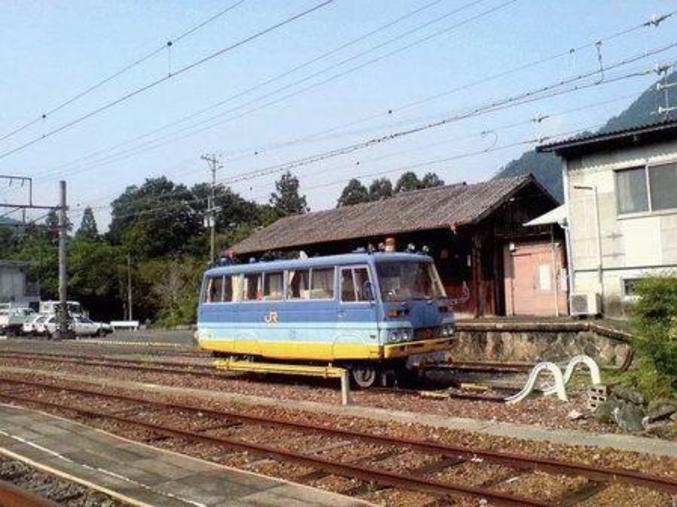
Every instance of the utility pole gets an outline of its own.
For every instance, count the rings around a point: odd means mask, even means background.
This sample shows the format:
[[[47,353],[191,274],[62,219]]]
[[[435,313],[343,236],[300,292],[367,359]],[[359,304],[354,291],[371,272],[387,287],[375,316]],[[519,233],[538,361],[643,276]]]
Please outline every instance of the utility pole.
[[[219,159],[213,154],[206,154],[201,156],[201,159],[207,161],[211,174],[210,194],[208,200],[207,216],[209,221],[210,231],[210,262],[213,262],[215,258],[215,236],[216,214],[217,208],[215,204],[216,174],[217,170],[223,167]]]
[[[59,302],[56,314],[57,324],[55,336],[59,338],[65,338],[71,335],[69,328],[69,317],[67,303],[67,250],[66,246],[68,229],[66,181],[59,181],[60,195],[59,206],[33,204],[32,181],[30,177],[14,175],[0,175],[0,180],[8,180],[10,185],[15,181],[19,182],[22,187],[26,184],[28,194],[26,202],[12,203],[0,203],[0,209],[10,209],[10,211],[0,215],[2,217],[18,211],[22,211],[22,222],[13,226],[26,226],[26,210],[56,211],[58,215],[58,282]]]
[[[59,303],[59,310],[57,314],[57,324],[58,322],[56,337],[61,339],[66,338],[69,334],[68,323],[69,325],[69,318],[67,304],[67,285],[68,281],[67,268],[67,252],[66,245],[68,224],[67,217],[67,205],[66,182],[60,180],[60,203],[58,209],[58,281]]]
[[[127,286],[128,308],[128,313],[127,317],[129,321],[133,320],[132,303],[133,303],[132,296],[132,285],[131,262],[131,255],[129,252],[127,255]]]

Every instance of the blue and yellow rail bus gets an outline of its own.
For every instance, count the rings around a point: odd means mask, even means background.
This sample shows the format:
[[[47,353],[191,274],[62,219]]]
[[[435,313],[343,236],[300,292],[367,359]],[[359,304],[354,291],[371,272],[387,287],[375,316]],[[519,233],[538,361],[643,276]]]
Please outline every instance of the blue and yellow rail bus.
[[[381,371],[401,369],[409,356],[448,349],[453,339],[453,315],[432,259],[426,255],[411,253],[380,253],[359,253],[291,260],[281,260],[215,267],[205,271],[198,311],[197,339],[200,347],[221,356],[245,356],[254,360],[331,363],[347,367],[357,386],[368,387],[374,384]]]

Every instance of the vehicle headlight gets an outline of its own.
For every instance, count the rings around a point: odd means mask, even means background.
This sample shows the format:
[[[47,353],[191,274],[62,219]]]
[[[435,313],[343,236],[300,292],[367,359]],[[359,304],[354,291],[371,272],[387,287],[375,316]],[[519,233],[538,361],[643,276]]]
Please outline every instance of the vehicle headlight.
[[[451,324],[446,324],[442,326],[442,335],[446,337],[453,336],[454,332],[454,326]]]
[[[394,329],[388,330],[386,341],[389,343],[395,343],[400,342],[407,341],[411,340],[412,336],[412,330],[405,328],[398,329]]]

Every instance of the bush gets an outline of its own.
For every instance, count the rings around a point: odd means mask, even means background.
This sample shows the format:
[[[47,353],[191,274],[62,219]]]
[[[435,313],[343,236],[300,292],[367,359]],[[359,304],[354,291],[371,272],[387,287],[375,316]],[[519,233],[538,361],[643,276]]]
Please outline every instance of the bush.
[[[672,275],[644,279],[638,283],[637,290],[639,298],[631,310],[631,321],[633,328],[634,344],[637,355],[637,368],[631,375],[636,386],[649,398],[677,394],[677,276]]]

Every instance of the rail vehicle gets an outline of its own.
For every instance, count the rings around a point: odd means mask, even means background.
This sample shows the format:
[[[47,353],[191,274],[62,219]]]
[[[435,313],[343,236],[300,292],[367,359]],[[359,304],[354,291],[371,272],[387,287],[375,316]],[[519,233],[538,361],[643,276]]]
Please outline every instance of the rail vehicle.
[[[200,348],[220,357],[231,356],[285,363],[328,363],[348,368],[354,383],[363,388],[373,386],[384,371],[406,373],[406,363],[409,356],[449,349],[454,339],[454,319],[451,307],[431,257],[416,253],[357,253],[289,260],[280,260],[214,267],[204,273],[198,311],[198,324],[195,336]]]

